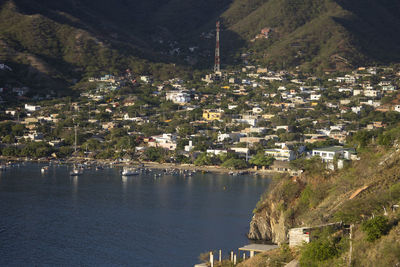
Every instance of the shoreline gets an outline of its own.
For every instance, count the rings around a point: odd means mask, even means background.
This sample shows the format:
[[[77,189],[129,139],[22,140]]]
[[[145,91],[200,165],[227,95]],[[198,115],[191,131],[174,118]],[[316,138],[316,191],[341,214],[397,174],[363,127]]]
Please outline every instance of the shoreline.
[[[192,164],[179,164],[169,163],[147,162],[129,161],[131,162],[115,162],[114,160],[106,159],[71,158],[61,160],[57,159],[32,159],[13,157],[8,157],[0,156],[0,161],[13,162],[28,162],[45,163],[49,163],[53,161],[59,161],[65,164],[82,164],[88,162],[94,165],[111,165],[115,167],[131,166],[138,167],[140,166],[151,169],[169,169],[167,170],[175,169],[189,171],[198,171],[207,173],[208,172],[222,174],[232,174],[236,175],[241,174],[258,175],[271,177],[273,175],[278,173],[270,170],[256,170],[252,169],[234,170],[225,168],[218,166],[196,166]]]

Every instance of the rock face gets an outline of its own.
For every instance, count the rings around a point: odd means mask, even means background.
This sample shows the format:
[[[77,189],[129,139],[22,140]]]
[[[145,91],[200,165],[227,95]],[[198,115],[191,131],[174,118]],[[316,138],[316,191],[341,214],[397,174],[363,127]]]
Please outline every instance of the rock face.
[[[254,240],[260,240],[271,241],[278,244],[283,243],[288,241],[288,230],[290,226],[285,218],[284,211],[281,207],[280,202],[276,203],[270,199],[265,199],[263,205],[263,207],[256,212],[253,217],[250,223],[250,229],[248,234],[248,238]]]

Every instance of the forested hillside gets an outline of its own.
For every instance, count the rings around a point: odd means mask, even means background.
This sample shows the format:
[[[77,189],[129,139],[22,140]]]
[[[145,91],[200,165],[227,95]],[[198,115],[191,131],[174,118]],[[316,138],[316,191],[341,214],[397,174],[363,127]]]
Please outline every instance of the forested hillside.
[[[400,62],[400,19],[397,15],[400,8],[400,3],[395,0],[346,1],[342,0],[208,0],[204,1],[186,0],[118,0],[114,1],[64,0],[57,1],[39,0],[2,0],[0,4],[0,61],[10,64],[16,72],[8,81],[34,84],[38,87],[47,86],[71,86],[75,81],[98,72],[119,72],[130,67],[135,73],[150,73],[158,75],[172,76],[186,67],[201,69],[211,69],[213,63],[214,29],[216,20],[222,20],[221,44],[223,65],[241,63],[240,54],[247,53],[249,62],[268,66],[277,69],[289,69],[299,66],[309,71],[344,69],[367,64],[389,64]],[[269,29],[269,34],[256,39],[262,29]],[[188,47],[197,47],[196,53],[189,52]]]

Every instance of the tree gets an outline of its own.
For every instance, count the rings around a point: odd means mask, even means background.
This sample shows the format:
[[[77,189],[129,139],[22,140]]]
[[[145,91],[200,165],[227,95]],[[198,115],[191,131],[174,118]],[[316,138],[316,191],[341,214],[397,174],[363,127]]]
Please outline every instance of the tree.
[[[248,166],[245,160],[241,159],[240,159],[231,158],[227,160],[220,166],[227,168],[240,169],[244,169]]]
[[[147,149],[144,154],[147,160],[154,162],[160,162],[164,160],[164,156],[165,152],[163,148],[155,147],[151,147]]]
[[[22,136],[24,134],[25,126],[21,124],[16,124],[11,127],[12,133],[15,136]]]
[[[213,165],[213,159],[210,155],[205,152],[203,153],[197,157],[197,158],[194,162],[195,165],[198,166],[202,166]]]
[[[264,152],[265,151],[259,151],[257,154],[250,159],[249,163],[255,166],[262,167],[264,167],[272,165],[275,159],[274,158],[270,156],[266,156]]]
[[[2,142],[7,144],[11,144],[15,143],[15,137],[9,134],[10,135],[7,135],[2,138]]]
[[[319,262],[326,261],[335,257],[339,254],[339,252],[334,243],[331,239],[325,238],[321,238],[310,243],[305,245],[304,245],[301,252],[300,263],[301,266],[320,266]]]
[[[383,235],[387,234],[390,229],[390,227],[389,222],[387,218],[383,216],[377,216],[373,218],[365,222],[364,221],[362,225],[362,229],[367,235],[367,239],[370,243],[378,239]]]

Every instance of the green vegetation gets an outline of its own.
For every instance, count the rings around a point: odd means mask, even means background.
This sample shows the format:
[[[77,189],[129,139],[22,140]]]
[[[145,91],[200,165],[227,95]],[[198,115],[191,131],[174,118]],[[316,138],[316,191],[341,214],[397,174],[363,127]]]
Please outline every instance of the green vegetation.
[[[274,158],[265,155],[264,151],[260,151],[254,156],[250,159],[249,163],[255,166],[260,167],[267,167],[273,164],[274,160]]]
[[[366,5],[360,0],[349,3],[335,0],[302,1],[292,0],[242,0],[202,1],[188,0],[158,1],[120,0],[114,1],[111,7],[107,1],[82,1],[75,5],[66,0],[52,2],[41,0],[8,0],[1,3],[0,21],[1,59],[13,68],[14,72],[6,77],[8,83],[16,85],[26,84],[41,89],[73,87],[77,89],[87,89],[86,78],[97,73],[119,73],[128,68],[137,75],[150,74],[162,78],[187,75],[185,57],[194,56],[199,63],[195,67],[203,68],[211,65],[208,53],[214,46],[213,38],[207,39],[199,36],[213,31],[216,19],[221,18],[223,27],[222,42],[224,51],[222,61],[232,64],[237,62],[240,52],[248,53],[251,62],[263,64],[276,69],[289,69],[299,65],[305,70],[346,69],[355,65],[374,63],[391,63],[399,61],[399,39],[396,34],[399,30],[399,18],[392,11],[400,9],[398,1],[392,0],[379,1],[373,0]],[[250,43],[263,28],[272,28],[268,39],[259,39]],[[169,57],[171,44],[180,50],[180,57]],[[199,46],[199,54],[188,53],[187,48],[195,44]],[[83,81],[75,85],[75,79]],[[133,17],[131,10],[136,10]],[[369,25],[367,32],[365,25]]]
[[[267,214],[290,228],[305,225],[313,226],[327,223],[341,221],[346,224],[354,224],[353,231],[353,266],[392,266],[400,262],[399,223],[399,210],[394,207],[400,203],[400,186],[398,179],[400,156],[397,148],[399,125],[367,134],[363,132],[353,136],[353,141],[358,142],[363,148],[359,154],[361,161],[354,161],[343,169],[329,172],[320,168],[322,164],[316,157],[309,160],[300,160],[293,162],[293,166],[305,166],[305,173],[295,179],[283,175],[275,177],[268,193],[264,194],[258,203],[254,212],[256,216]],[[347,263],[349,247],[348,232],[344,230],[329,230],[331,231],[312,232],[312,242],[303,246],[298,256],[301,266],[342,266]],[[382,136],[390,136],[390,142],[372,142],[374,138],[379,140]],[[377,259],[383,259],[382,263]],[[261,264],[256,266],[266,266]]]
[[[383,235],[387,234],[389,232],[390,228],[389,221],[386,217],[382,216],[377,216],[373,218],[366,221],[362,223],[362,230],[366,233],[367,237],[368,242],[372,242],[378,239]]]

